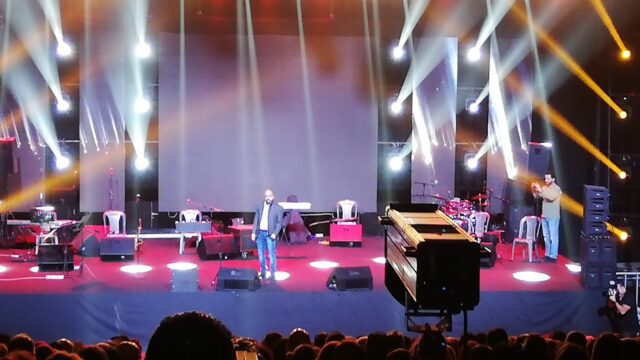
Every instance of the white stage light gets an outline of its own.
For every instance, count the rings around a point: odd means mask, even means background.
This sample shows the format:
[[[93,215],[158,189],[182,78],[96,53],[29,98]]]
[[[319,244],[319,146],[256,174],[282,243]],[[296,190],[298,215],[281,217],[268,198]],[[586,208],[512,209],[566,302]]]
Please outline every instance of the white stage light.
[[[553,146],[554,145],[550,142],[544,142],[539,144],[542,146],[548,148],[552,148]]]
[[[71,108],[71,104],[69,100],[65,99],[65,97],[61,97],[63,98],[58,99],[56,104],[56,108],[59,113],[63,113],[68,112]]]
[[[390,106],[390,110],[393,115],[398,115],[402,113],[403,107],[402,109],[402,104],[400,101],[396,100],[397,101],[392,102]]]
[[[374,262],[378,264],[385,264],[386,262],[386,258],[384,257],[377,257],[373,259],[373,263]]]
[[[142,97],[138,97],[135,101],[134,106],[135,111],[140,114],[148,112],[151,108],[151,103],[146,98]]]
[[[627,174],[625,171],[621,171],[618,175],[618,177],[622,180],[626,179],[628,175]]]
[[[136,45],[134,51],[135,51],[135,55],[139,58],[148,58],[151,54],[151,48],[149,44],[143,41]]]
[[[193,263],[187,262],[174,262],[176,263],[171,263],[167,265],[168,269],[181,271],[192,270],[198,267],[197,266],[197,265]]]
[[[320,261],[315,261],[310,263],[310,266],[315,268],[322,269],[326,269],[335,268],[339,266],[340,265],[336,262],[323,260],[318,260]]]
[[[475,158],[475,156],[471,157],[469,157],[465,162],[466,167],[470,170],[476,170],[478,167],[478,159]]]
[[[480,49],[474,46],[475,47],[470,48],[467,53],[467,58],[470,62],[474,62],[478,61],[481,57],[481,54]]]
[[[480,107],[478,103],[474,101],[475,102],[471,102],[468,107],[468,111],[473,114],[477,114],[479,110]]]
[[[389,168],[393,171],[400,171],[403,167],[404,163],[403,161],[403,157],[398,155],[394,155],[396,156],[392,156],[389,160]]]
[[[61,155],[56,158],[56,167],[58,170],[62,170],[68,168],[71,163],[71,161],[66,157]]]
[[[404,57],[406,53],[404,49],[404,48],[399,45],[393,48],[391,54],[393,60],[398,61],[402,60]]]
[[[4,266],[0,265],[0,273],[2,273],[8,271],[8,268]]]
[[[550,276],[546,274],[538,272],[532,271],[525,271],[521,272],[517,272],[512,275],[515,279],[527,282],[542,282],[550,280]]]
[[[579,264],[565,264],[566,268],[572,273],[580,273],[581,271],[581,265]]]
[[[67,58],[72,55],[73,51],[73,50],[70,45],[66,42],[62,41],[58,43],[56,51],[57,51],[57,55],[62,58]]]
[[[152,266],[138,264],[135,264],[131,265],[127,265],[120,267],[120,271],[130,274],[141,274],[146,273],[152,270]]]
[[[150,161],[144,156],[138,156],[136,159],[134,164],[137,170],[142,171],[148,168],[150,164]]]

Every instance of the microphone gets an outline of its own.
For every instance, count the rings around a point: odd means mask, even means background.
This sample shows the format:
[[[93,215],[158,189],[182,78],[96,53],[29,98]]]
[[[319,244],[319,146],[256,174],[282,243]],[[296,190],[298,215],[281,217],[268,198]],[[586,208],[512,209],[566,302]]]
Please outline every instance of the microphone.
[[[136,203],[139,203],[141,199],[141,195],[140,194],[136,194]]]
[[[190,204],[191,206],[192,202],[191,198],[187,198],[187,199],[186,201],[189,206]]]

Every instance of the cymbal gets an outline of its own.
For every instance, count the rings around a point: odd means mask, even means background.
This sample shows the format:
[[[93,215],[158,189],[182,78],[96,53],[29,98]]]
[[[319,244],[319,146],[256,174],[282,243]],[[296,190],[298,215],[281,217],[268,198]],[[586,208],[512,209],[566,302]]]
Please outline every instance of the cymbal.
[[[489,197],[485,194],[479,194],[473,197],[472,198],[473,201],[477,201],[482,199],[486,199]]]

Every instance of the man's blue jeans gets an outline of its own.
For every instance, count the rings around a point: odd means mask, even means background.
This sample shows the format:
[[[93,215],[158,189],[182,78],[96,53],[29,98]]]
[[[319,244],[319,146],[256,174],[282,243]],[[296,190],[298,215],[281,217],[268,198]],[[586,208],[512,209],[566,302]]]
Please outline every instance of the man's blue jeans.
[[[260,264],[260,272],[263,279],[266,277],[266,273],[267,269],[266,267],[265,250],[268,250],[269,254],[270,262],[270,269],[271,277],[275,279],[275,274],[277,270],[276,263],[276,240],[271,238],[266,231],[259,231],[256,241],[258,253]]]
[[[551,257],[549,258],[557,259],[558,254],[559,236],[559,228],[560,218],[551,219],[553,218],[542,218],[542,228],[545,246],[545,250],[546,256]]]

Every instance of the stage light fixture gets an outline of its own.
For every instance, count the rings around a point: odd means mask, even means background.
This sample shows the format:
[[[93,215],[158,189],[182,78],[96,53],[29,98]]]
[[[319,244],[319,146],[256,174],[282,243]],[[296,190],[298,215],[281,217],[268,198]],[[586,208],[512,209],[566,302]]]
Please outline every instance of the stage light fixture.
[[[374,262],[378,264],[385,264],[386,262],[386,258],[384,257],[375,257],[377,258],[373,258],[373,262]]]
[[[472,114],[476,114],[478,113],[480,109],[480,105],[474,100],[470,100],[472,101],[468,101],[467,107],[467,111]]]
[[[474,46],[475,47],[470,48],[467,53],[467,57],[468,61],[473,62],[477,62],[481,57],[481,53],[480,49]]]
[[[400,171],[403,167],[404,166],[403,157],[399,155],[394,155],[389,158],[389,162],[388,163],[389,167],[392,171],[396,172]]]
[[[629,234],[625,231],[621,231],[619,234],[619,239],[622,241],[624,241],[628,240],[629,236]]]
[[[394,47],[393,48],[391,54],[392,59],[395,61],[399,61],[403,59],[406,53],[405,49],[402,46],[398,45]]]
[[[62,170],[68,168],[71,163],[70,159],[65,156],[61,155],[57,157],[56,158],[56,167],[58,170]]]
[[[581,265],[579,264],[565,264],[565,267],[572,273],[580,273],[581,271]]]
[[[625,49],[620,52],[620,56],[622,60],[629,60],[631,58],[631,54],[630,50],[626,49]]]
[[[174,262],[176,263],[171,263],[167,264],[167,268],[168,268],[172,270],[183,271],[196,269],[197,265],[193,263],[187,262]]]
[[[134,106],[135,111],[140,114],[142,114],[148,112],[151,108],[151,103],[146,98],[142,97],[138,97],[135,101]]]
[[[618,113],[618,117],[621,119],[626,119],[628,117],[628,113],[625,111],[623,110]]]
[[[400,101],[396,100],[390,104],[390,110],[393,115],[399,115],[402,113],[403,109],[402,103]]]
[[[143,171],[147,169],[149,167],[150,163],[149,159],[147,157],[143,156],[138,156],[135,161],[134,163],[135,167],[138,171]]]
[[[71,104],[69,100],[68,101],[68,96],[64,95],[63,96],[63,97],[57,100],[56,105],[56,110],[60,113],[64,113],[68,112],[71,108]]]
[[[618,177],[622,180],[626,179],[628,176],[628,174],[624,171],[620,171],[622,172],[618,173]]]
[[[475,171],[478,167],[479,166],[479,162],[477,158],[476,159],[476,154],[465,154],[464,159],[464,163],[467,169],[471,171]]]
[[[151,48],[149,44],[143,41],[140,41],[135,47],[134,52],[135,50],[135,55],[139,58],[148,58],[151,54]]]
[[[71,45],[63,40],[63,41],[59,42],[56,49],[57,55],[61,58],[67,58],[71,56],[73,52]]]
[[[552,148],[553,146],[554,145],[550,142],[544,142],[539,144],[542,146],[548,148]]]

